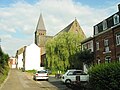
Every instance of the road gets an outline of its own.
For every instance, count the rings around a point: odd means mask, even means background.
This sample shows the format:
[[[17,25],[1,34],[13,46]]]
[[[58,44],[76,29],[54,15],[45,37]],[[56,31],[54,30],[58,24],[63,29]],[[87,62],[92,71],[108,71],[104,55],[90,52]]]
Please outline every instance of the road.
[[[71,90],[69,89],[65,86],[65,85],[60,82],[60,80],[53,77],[51,77],[50,76],[49,81],[35,81],[31,79],[33,78],[25,73],[27,72],[22,72],[18,70],[14,69],[11,69],[8,77],[5,82],[1,87],[0,90]]]

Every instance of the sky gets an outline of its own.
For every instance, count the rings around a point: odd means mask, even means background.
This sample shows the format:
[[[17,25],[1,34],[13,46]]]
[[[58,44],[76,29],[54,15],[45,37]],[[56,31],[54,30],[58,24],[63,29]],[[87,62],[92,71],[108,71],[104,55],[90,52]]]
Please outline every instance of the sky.
[[[73,21],[75,20],[75,17],[77,19],[83,31],[87,37],[93,36],[93,26],[110,16],[115,13],[118,12],[118,4],[120,3],[119,0],[0,0],[0,32],[1,44],[0,42],[3,51],[11,56],[15,56],[17,50],[24,46],[26,46],[32,44],[34,41],[35,34],[37,24],[40,14],[42,14],[46,30],[47,30],[47,35],[52,36],[53,36],[68,25]]]

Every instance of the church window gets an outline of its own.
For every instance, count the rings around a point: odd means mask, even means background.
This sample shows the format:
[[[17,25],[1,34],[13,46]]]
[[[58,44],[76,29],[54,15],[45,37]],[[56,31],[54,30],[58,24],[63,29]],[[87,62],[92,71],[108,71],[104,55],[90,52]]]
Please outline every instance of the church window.
[[[77,26],[77,21],[76,23],[76,28]]]

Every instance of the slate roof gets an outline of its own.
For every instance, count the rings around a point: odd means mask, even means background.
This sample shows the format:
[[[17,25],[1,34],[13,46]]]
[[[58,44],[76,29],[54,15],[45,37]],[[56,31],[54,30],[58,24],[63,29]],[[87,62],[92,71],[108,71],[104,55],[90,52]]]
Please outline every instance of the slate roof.
[[[71,23],[66,27],[55,35],[56,36],[62,32],[68,32],[69,31],[71,27],[74,22],[74,21]]]
[[[40,15],[36,29],[37,30],[46,30],[43,19],[42,14],[40,14]]]
[[[23,53],[25,49],[25,47],[23,47],[18,50],[17,51],[17,55],[19,55]]]

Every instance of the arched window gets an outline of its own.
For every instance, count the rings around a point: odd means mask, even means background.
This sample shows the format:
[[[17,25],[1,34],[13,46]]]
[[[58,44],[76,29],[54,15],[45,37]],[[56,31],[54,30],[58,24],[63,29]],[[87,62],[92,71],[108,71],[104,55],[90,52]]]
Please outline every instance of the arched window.
[[[119,23],[119,16],[120,15],[116,14],[113,16],[114,24],[115,25]]]

